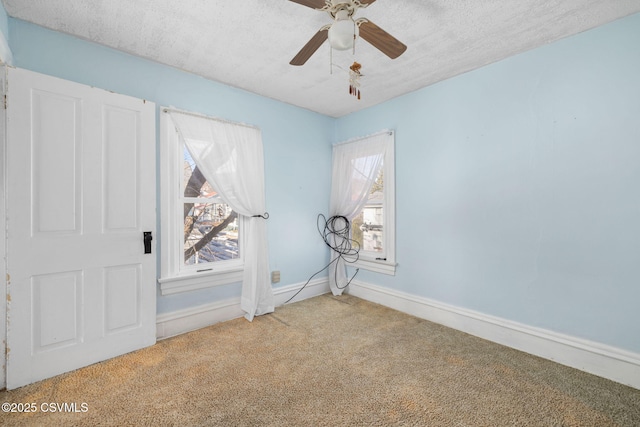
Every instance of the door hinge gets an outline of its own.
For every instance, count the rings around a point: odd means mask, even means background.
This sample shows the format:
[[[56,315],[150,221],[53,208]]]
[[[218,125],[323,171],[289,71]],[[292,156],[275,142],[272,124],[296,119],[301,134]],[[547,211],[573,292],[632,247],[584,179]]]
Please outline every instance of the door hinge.
[[[7,96],[8,95],[4,94],[4,108],[6,111],[7,107]]]

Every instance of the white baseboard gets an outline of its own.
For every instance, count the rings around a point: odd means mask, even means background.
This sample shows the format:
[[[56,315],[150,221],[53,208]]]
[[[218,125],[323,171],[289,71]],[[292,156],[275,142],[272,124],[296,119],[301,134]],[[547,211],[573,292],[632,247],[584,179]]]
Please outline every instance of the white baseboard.
[[[309,281],[308,284],[299,283],[274,289],[274,293],[275,305],[276,307],[284,305],[286,303],[291,303],[325,294],[330,292],[330,290],[328,278],[324,277],[325,278],[320,278]],[[292,301],[288,302],[289,298]],[[300,289],[304,286],[304,289]],[[299,290],[300,292],[296,295]]]
[[[245,312],[240,307],[240,297],[225,300],[158,315],[156,323],[156,336],[158,340],[171,337],[215,324],[244,316]],[[311,281],[292,301],[293,302],[324,294],[330,291],[327,277]],[[298,291],[303,287],[304,283],[300,283],[274,289],[274,301],[276,307],[281,306]]]
[[[354,280],[348,288],[348,294],[455,329],[568,366],[636,388],[640,390],[640,354],[635,353],[599,343],[538,328],[450,305],[425,298]]]
[[[218,323],[241,317],[246,313],[240,307],[240,297],[226,300],[161,314],[157,316],[156,325],[156,336],[158,340],[168,338]]]

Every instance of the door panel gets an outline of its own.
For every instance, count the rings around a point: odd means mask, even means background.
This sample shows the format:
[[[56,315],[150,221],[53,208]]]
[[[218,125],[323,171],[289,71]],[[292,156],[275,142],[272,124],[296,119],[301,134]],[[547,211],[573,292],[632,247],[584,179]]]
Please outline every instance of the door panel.
[[[8,315],[7,389],[14,388],[150,345],[155,343],[156,258],[154,245],[151,254],[143,254],[143,231],[155,231],[155,105],[151,103],[24,70],[8,69],[7,147],[8,211],[7,267],[10,273]]]
[[[31,279],[33,329],[33,351],[39,353],[77,344],[81,341],[82,317],[78,302],[82,300],[82,271],[73,271],[34,276]]]
[[[115,334],[133,328],[139,327],[140,321],[140,296],[141,292],[140,273],[141,266],[139,265],[131,265],[105,268],[104,272],[105,274],[105,333],[110,334]]]
[[[32,155],[33,214],[33,233],[54,232],[79,232],[80,190],[80,169],[81,155],[80,148],[81,136],[76,124],[79,119],[78,115],[80,111],[79,100],[71,97],[40,91],[33,91],[31,101],[34,127],[31,142]]]
[[[110,231],[127,230],[137,230],[139,226],[138,209],[138,195],[141,189],[138,188],[137,175],[138,149],[139,139],[137,130],[139,125],[137,112],[108,106],[104,110],[104,149],[105,192],[104,207],[105,229]],[[130,153],[130,156],[122,156],[122,153]]]

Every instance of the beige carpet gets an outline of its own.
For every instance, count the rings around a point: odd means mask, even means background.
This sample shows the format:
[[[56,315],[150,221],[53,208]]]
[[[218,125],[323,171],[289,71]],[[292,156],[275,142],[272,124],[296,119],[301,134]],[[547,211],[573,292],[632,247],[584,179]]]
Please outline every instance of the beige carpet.
[[[152,426],[391,426],[640,426],[640,391],[501,346],[349,296],[335,297],[325,295],[278,308],[276,313],[256,318],[252,324],[241,318],[160,342],[152,347],[9,392],[0,391],[0,402],[43,403],[76,403],[77,408],[87,412],[15,414],[0,413],[1,425],[84,426]]]

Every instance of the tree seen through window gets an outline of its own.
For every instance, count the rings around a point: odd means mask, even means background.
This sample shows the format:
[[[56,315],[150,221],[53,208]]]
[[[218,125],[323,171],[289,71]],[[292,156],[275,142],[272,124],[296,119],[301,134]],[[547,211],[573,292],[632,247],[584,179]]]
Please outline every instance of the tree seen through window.
[[[235,259],[239,258],[238,229],[237,213],[232,210],[227,204],[223,202],[217,193],[207,181],[185,148],[184,153],[183,196],[184,242],[184,263],[190,265]]]

